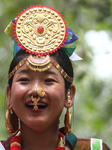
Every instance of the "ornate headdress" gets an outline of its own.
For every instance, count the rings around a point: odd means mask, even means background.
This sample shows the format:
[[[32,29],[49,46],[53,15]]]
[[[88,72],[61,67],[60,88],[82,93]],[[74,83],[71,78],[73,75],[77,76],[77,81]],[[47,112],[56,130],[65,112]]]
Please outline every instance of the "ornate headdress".
[[[64,78],[68,81],[72,83],[73,79],[72,77],[68,76],[66,72],[61,68],[59,64],[51,58],[49,54],[55,53],[55,52],[61,48],[62,48],[69,57],[75,55],[76,60],[78,56],[74,53],[76,46],[71,46],[72,43],[78,39],[76,35],[73,33],[71,29],[67,28],[66,22],[65,21],[61,14],[52,8],[39,5],[28,8],[22,12],[14,19],[11,22],[5,30],[5,33],[11,37],[14,41],[14,57],[18,51],[22,49],[23,50],[30,53],[28,57],[21,61],[12,71],[8,76],[8,80],[9,79],[13,76],[17,69],[23,65],[26,61],[27,66],[31,69],[35,71],[40,71],[40,72],[44,71],[48,69],[53,65],[58,69]],[[73,57],[70,58],[73,59]]]

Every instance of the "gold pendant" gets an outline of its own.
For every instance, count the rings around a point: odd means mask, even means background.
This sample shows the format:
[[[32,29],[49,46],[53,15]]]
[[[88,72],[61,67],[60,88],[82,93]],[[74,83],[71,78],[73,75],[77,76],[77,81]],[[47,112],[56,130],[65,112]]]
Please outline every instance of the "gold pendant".
[[[47,70],[51,68],[52,64],[50,60],[50,56],[48,55],[44,56],[43,54],[43,56],[39,55],[34,55],[30,54],[28,58],[26,63],[29,68],[34,71],[37,71],[42,72]]]
[[[33,111],[34,109],[35,111],[39,109],[38,108],[37,104],[40,99],[40,97],[37,98],[32,95],[31,98],[34,103]]]

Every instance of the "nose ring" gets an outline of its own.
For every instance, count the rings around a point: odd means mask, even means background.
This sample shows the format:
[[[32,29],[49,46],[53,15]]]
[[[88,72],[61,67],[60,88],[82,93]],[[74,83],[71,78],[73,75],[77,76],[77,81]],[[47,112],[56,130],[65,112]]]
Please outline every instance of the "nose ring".
[[[37,93],[40,97],[44,97],[45,93],[44,89],[40,87],[37,87]]]
[[[36,110],[34,111],[38,110],[38,108],[37,104],[40,99],[40,97],[37,98],[32,95],[31,98],[34,103],[33,110]]]

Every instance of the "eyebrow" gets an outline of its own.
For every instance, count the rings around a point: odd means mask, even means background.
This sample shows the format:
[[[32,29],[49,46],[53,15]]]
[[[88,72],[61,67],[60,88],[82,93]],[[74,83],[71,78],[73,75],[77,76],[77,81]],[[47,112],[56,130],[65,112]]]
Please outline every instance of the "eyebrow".
[[[44,72],[47,74],[53,74],[59,76],[58,74],[53,71],[48,70]]]
[[[22,69],[24,70],[21,70],[16,74],[27,73],[31,71],[28,69]]]

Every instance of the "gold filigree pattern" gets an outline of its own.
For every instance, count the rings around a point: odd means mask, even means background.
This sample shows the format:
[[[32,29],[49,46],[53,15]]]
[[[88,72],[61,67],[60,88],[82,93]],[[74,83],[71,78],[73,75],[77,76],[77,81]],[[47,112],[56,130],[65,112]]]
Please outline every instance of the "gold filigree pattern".
[[[66,80],[71,83],[73,82],[73,78],[69,76],[68,75],[63,69],[55,60],[51,58],[51,62],[53,66],[57,69]]]
[[[19,62],[17,66],[14,66],[16,67],[12,70],[13,71],[9,73],[7,77],[9,78],[7,79],[10,79],[20,67],[26,63],[29,68],[34,71],[44,72],[45,71],[51,68],[52,65],[56,68],[67,81],[71,83],[73,82],[73,78],[69,76],[68,75],[58,63],[48,55],[44,56],[43,54],[43,56],[39,55],[41,56],[37,55],[36,56],[34,55],[29,55],[29,57],[27,57],[20,62]]]
[[[40,99],[40,97],[36,98],[38,97],[34,97],[32,94],[31,98],[34,103],[33,110],[36,110],[34,111],[38,110],[38,108],[37,104]]]
[[[47,70],[51,68],[52,65],[50,61],[50,56],[48,55],[44,56],[43,54],[43,56],[39,55],[32,55],[30,54],[28,58],[26,63],[29,68],[34,71],[37,71],[42,72]]]
[[[37,87],[37,93],[40,97],[44,97],[45,93],[44,89],[40,87]]]
[[[35,7],[27,10],[19,16],[18,20],[17,18],[16,26],[15,31],[16,29],[16,33],[15,35],[17,40],[25,49],[34,53],[45,53],[49,54],[49,52],[52,52],[56,50],[61,47],[62,43],[63,45],[65,41],[66,31],[66,26],[64,21],[60,14],[54,10],[51,9],[46,7]]]
[[[12,77],[18,69],[26,63],[27,58],[24,59],[17,64],[17,66],[15,66],[15,68],[9,73],[7,77],[8,79],[12,78]]]

